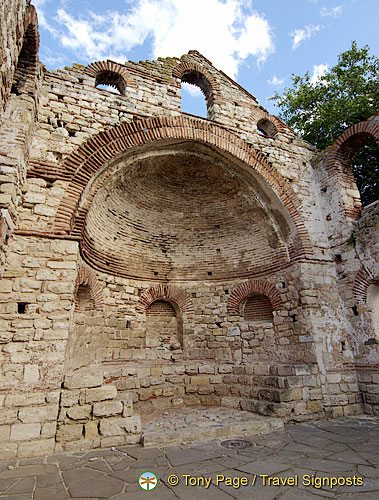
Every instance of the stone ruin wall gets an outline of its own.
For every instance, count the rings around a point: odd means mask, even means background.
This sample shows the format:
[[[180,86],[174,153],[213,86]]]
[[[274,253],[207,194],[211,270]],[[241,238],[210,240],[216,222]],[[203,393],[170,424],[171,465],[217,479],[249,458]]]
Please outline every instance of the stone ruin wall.
[[[194,50],[185,56],[121,65],[107,61],[53,71],[36,68],[26,92],[11,93],[4,112],[0,136],[1,185],[3,269],[0,285],[0,381],[0,442],[7,457],[137,442],[141,435],[140,414],[183,405],[223,405],[294,420],[375,412],[378,402],[377,343],[364,344],[374,336],[364,296],[355,315],[354,278],[369,271],[368,284],[377,280],[376,207],[367,209],[357,223],[360,206],[354,180],[340,174],[327,152],[316,157],[314,148],[259,106],[255,99]],[[180,80],[198,85],[206,96],[208,120],[181,113]],[[116,84],[121,94],[95,88],[96,83]],[[254,320],[254,299],[258,295],[265,305]],[[244,305],[252,298],[252,318],[244,318]],[[354,246],[345,243],[355,230]],[[362,270],[361,255],[371,264]],[[196,214],[199,205],[204,217]]]

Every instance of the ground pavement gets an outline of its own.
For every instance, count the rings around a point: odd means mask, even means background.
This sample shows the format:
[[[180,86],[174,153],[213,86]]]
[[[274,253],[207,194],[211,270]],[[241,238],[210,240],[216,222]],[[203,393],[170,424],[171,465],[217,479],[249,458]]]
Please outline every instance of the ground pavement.
[[[239,441],[234,439],[226,443],[221,440],[216,440],[184,446],[171,446],[156,448],[145,448],[137,446],[69,453],[47,457],[0,462],[0,499],[25,500],[92,500],[103,499],[122,500],[171,499],[200,500],[249,499],[270,500],[277,499],[286,500],[335,498],[342,499],[379,500],[379,420],[367,416],[285,426],[285,430],[259,436],[244,437]],[[138,484],[139,475],[147,471],[154,473],[159,479],[157,486],[149,491],[144,491]]]

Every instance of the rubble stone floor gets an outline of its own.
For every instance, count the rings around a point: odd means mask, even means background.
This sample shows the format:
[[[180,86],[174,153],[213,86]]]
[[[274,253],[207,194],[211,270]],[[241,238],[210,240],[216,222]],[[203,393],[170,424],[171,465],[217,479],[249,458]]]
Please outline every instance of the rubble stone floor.
[[[277,499],[286,500],[310,499],[319,500],[327,498],[373,500],[379,498],[379,420],[365,416],[286,426],[284,430],[250,438],[251,446],[243,449],[233,449],[222,447],[220,439],[191,445],[144,448],[140,446],[122,446],[111,449],[69,453],[47,457],[0,462],[0,498],[16,500],[95,500],[99,499],[126,500],[155,499],[222,500],[231,498],[269,500]],[[140,474],[149,470],[158,476],[160,483],[150,492],[141,490],[137,482]],[[331,488],[326,484],[321,488],[304,485],[312,476],[330,482],[334,477],[342,484]],[[297,485],[263,485],[263,475],[279,481],[297,480]],[[233,478],[245,478],[249,485],[236,488],[220,480],[221,475],[233,482]],[[190,482],[210,481],[209,487],[185,485],[185,474]],[[363,485],[342,485],[355,477],[362,478]],[[169,484],[178,476],[179,483],[176,487]]]

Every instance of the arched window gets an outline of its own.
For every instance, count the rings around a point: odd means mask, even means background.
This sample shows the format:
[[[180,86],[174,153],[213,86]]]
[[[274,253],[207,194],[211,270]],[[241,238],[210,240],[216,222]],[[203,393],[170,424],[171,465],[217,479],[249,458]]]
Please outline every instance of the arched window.
[[[353,135],[342,144],[341,153],[343,168],[347,174],[353,174],[361,196],[362,206],[368,205],[379,198],[379,148],[374,138],[370,135],[364,132]]]
[[[181,349],[182,343],[181,326],[177,316],[177,311],[173,304],[165,300],[156,300],[150,304],[146,311],[147,347],[165,347],[171,350],[176,350]]]
[[[244,320],[249,321],[257,321],[272,322],[273,320],[273,308],[270,300],[267,296],[260,294],[253,294],[247,298],[244,304],[243,310],[243,314]]]
[[[206,117],[213,120],[213,100],[214,98],[211,84],[204,74],[199,71],[193,70],[185,70],[181,76],[182,88],[184,87],[184,103],[186,108],[186,93],[193,96],[196,99],[201,102],[199,99],[200,95],[199,92],[201,92],[205,98],[206,108]],[[192,110],[183,109],[183,93],[182,95],[182,111],[190,112],[192,114],[199,114],[196,112],[192,112],[195,110],[205,113],[204,106],[201,109],[201,104],[197,104]]]
[[[195,85],[185,82],[181,82],[181,111],[202,117],[206,119],[208,113],[207,108],[206,101],[202,92],[200,88]]]
[[[123,95],[125,94],[126,84],[124,78],[119,74],[113,71],[105,70],[106,71],[101,71],[96,74],[95,81],[95,87],[111,91]]]
[[[266,137],[273,138],[277,135],[277,129],[273,123],[270,120],[266,119],[260,119],[257,123],[257,129],[260,134]]]

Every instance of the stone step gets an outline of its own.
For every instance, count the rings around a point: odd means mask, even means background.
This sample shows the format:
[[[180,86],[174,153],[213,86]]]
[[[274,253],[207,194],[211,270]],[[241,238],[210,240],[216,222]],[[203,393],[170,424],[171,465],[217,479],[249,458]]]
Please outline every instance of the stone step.
[[[144,447],[154,447],[166,445],[181,445],[205,441],[220,438],[224,439],[270,433],[271,432],[282,430],[284,426],[283,420],[275,417],[266,417],[247,412],[228,409],[224,408],[194,409],[186,408],[186,412],[166,412],[167,416],[161,417],[147,425],[143,426],[142,442]]]

